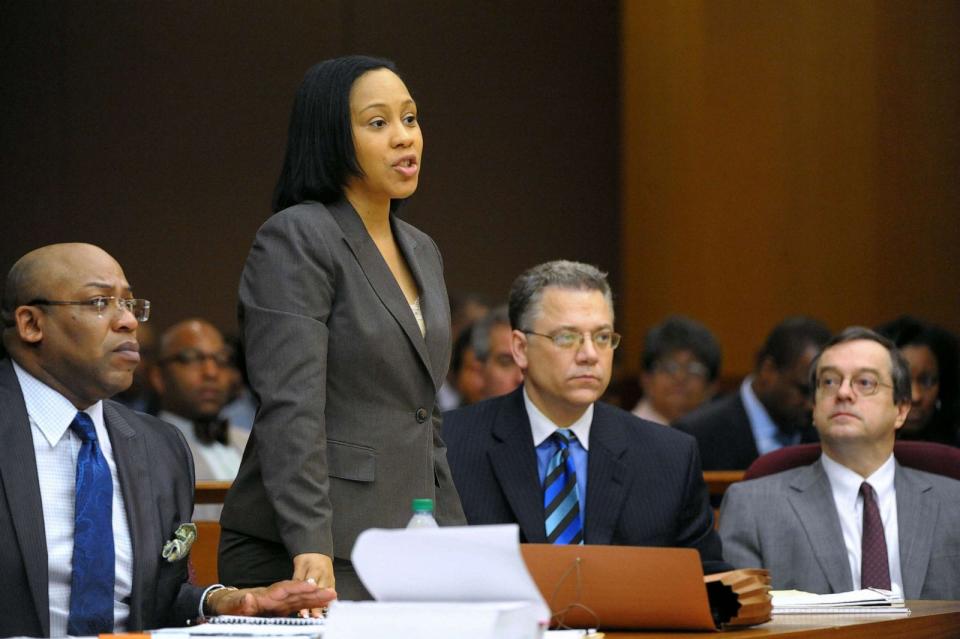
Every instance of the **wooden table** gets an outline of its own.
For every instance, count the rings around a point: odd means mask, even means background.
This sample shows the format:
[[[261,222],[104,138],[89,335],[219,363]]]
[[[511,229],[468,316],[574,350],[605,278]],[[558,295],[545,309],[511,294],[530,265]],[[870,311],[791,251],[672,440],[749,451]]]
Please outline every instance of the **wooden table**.
[[[606,639],[705,639],[714,635],[720,639],[738,639],[764,637],[786,637],[790,639],[824,638],[839,639],[935,639],[960,638],[960,601],[908,601],[907,606],[912,612],[908,615],[794,615],[778,616],[768,623],[748,629],[726,631],[715,634],[700,632],[605,632]]]

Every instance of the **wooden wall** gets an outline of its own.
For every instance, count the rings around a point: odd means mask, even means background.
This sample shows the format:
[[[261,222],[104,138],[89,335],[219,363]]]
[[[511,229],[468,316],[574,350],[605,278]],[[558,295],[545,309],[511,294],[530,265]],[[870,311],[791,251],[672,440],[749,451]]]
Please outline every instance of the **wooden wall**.
[[[718,333],[725,350],[725,371],[729,376],[749,371],[755,350],[770,327],[787,314],[804,313],[820,317],[836,330],[851,324],[873,325],[908,311],[960,329],[960,261],[954,256],[960,240],[960,6],[953,1],[677,0],[674,2],[622,2],[622,260],[625,363],[637,362],[643,329],[668,313],[681,312],[700,318]]]
[[[419,103],[425,140],[423,176],[403,216],[433,236],[444,255],[449,290],[478,291],[500,301],[520,270],[542,261],[564,257],[598,263],[618,277],[619,180],[619,17],[617,1],[531,0],[497,3],[373,0],[300,0],[248,1],[142,0],[71,2],[40,0],[6,4],[0,22],[0,150],[1,271],[29,249],[58,240],[93,240],[118,257],[137,293],[154,301],[153,325],[160,329],[188,315],[204,315],[227,329],[234,327],[237,281],[254,233],[269,214],[270,195],[280,169],[292,97],[307,67],[322,59],[354,52],[395,59]]]

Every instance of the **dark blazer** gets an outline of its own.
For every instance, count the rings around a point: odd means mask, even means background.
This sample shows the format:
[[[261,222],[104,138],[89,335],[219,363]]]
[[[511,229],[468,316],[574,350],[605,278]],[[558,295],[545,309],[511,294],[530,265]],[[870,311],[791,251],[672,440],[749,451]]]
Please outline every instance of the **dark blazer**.
[[[730,486],[724,497],[720,525],[726,559],[739,568],[763,567],[769,569],[774,589],[796,589],[823,594],[853,590],[851,571],[831,487],[820,460],[813,464]],[[960,481],[904,467],[897,464],[894,481],[896,495],[900,562],[905,599],[960,599]]]
[[[739,392],[735,391],[724,397],[700,408],[676,421],[672,426],[676,429],[694,436],[699,446],[703,470],[745,470],[759,455],[749,418]],[[812,426],[801,431],[801,443],[819,441]]]
[[[309,201],[274,214],[258,231],[242,274],[239,292],[239,311],[251,386],[261,405],[237,477],[226,498],[221,518],[221,526],[245,538],[282,544],[289,556],[313,551],[348,560],[357,534],[370,527],[401,528],[410,519],[412,498],[433,498],[437,520],[444,524],[463,523],[463,516],[446,460],[435,396],[445,377],[450,355],[450,316],[439,251],[430,237],[392,215],[391,222],[395,238],[417,283],[427,333],[424,337],[400,288],[362,222],[348,201],[328,206]],[[231,563],[221,547],[221,565]],[[292,563],[285,559],[284,571],[292,571]]]
[[[594,544],[697,548],[708,572],[729,569],[722,561],[720,540],[713,528],[713,518],[694,440],[665,426],[649,422],[608,404],[596,402],[590,432],[586,505],[584,527],[585,543]],[[544,510],[536,454],[521,388],[509,394],[444,414],[444,432],[451,468],[469,524],[519,523],[522,542],[545,543]]]
[[[194,481],[190,452],[180,433],[173,427],[153,417],[131,411],[118,403],[105,399],[103,409],[123,495],[133,547],[133,576],[128,630],[150,629],[168,625],[181,626],[196,617],[202,590],[187,583],[187,560],[169,563],[161,557],[162,547],[180,524],[191,520]],[[0,577],[3,584],[4,613],[0,613],[0,636],[50,636],[46,539],[37,467],[29,419],[21,390],[10,360],[0,360],[0,477]]]

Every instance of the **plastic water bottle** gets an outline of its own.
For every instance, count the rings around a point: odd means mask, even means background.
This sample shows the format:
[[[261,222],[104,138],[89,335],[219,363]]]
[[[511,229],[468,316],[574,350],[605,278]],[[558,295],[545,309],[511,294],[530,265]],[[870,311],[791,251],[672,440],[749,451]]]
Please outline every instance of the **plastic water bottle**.
[[[412,499],[412,505],[413,515],[406,527],[410,529],[417,528],[436,528],[439,526],[433,516],[433,500],[426,498]]]

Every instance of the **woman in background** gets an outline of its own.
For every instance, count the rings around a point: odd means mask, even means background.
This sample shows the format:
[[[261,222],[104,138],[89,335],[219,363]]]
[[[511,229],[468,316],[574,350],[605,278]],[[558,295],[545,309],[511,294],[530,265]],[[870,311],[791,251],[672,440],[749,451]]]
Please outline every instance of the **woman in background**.
[[[334,587],[343,599],[369,598],[348,560],[357,535],[369,527],[401,528],[408,522],[412,498],[434,498],[436,519],[442,524],[465,523],[440,438],[435,396],[446,375],[450,351],[450,316],[439,251],[430,237],[395,216],[398,203],[416,191],[421,167],[422,137],[415,103],[391,62],[359,55],[324,61],[308,71],[294,102],[284,166],[274,194],[274,215],[258,230],[243,271],[239,292],[239,313],[251,387],[261,403],[239,473],[224,502],[218,572],[225,583],[263,584],[290,577]]]
[[[899,431],[898,438],[932,441],[959,446],[957,427],[958,396],[960,392],[960,357],[956,338],[946,330],[909,316],[904,316],[878,327],[878,332],[893,340],[909,364],[912,383],[912,405],[904,424]]]

